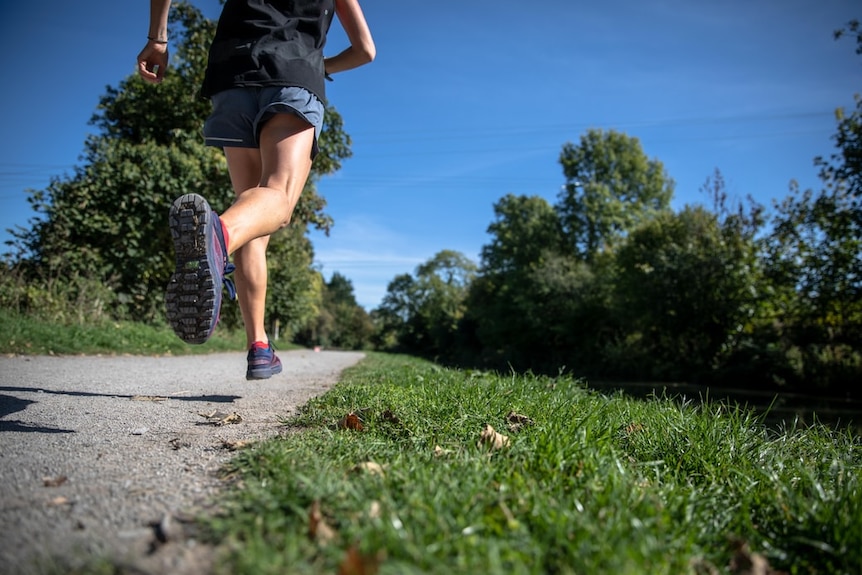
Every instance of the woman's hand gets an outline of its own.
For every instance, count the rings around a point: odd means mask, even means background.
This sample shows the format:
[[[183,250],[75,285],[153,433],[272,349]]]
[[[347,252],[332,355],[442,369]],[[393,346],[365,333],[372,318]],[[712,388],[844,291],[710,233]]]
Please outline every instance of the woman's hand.
[[[148,39],[147,44],[137,57],[139,75],[147,82],[157,84],[162,82],[166,70],[168,66],[169,56],[167,45],[166,43],[158,43]]]

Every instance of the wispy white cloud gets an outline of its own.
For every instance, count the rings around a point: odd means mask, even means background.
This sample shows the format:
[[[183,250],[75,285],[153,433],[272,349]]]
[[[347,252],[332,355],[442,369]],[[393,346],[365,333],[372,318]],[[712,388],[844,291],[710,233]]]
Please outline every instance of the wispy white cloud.
[[[312,236],[315,248],[315,260],[328,280],[335,271],[350,279],[358,303],[369,310],[378,306],[385,294],[388,285],[397,275],[414,272],[416,267],[433,256],[433,248],[417,242],[415,237],[411,237],[381,223],[374,218],[366,215],[352,215],[340,218],[328,237],[318,233]]]

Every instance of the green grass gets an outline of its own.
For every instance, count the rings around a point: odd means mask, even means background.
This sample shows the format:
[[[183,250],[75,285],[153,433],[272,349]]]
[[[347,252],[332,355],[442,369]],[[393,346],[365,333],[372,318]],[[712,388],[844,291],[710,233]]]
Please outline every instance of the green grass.
[[[234,462],[235,487],[222,502],[222,513],[208,521],[209,532],[228,554],[221,564],[223,573],[336,573],[351,547],[380,560],[379,573],[615,573],[729,573],[735,542],[742,541],[776,568],[792,573],[861,573],[862,564],[862,445],[856,436],[823,428],[768,430],[752,414],[719,404],[691,404],[660,397],[646,401],[587,391],[579,380],[450,370],[407,358],[373,355],[324,396],[311,401],[299,417],[286,423],[292,432],[244,451]],[[309,538],[309,512],[315,501],[337,536],[329,543]],[[510,437],[510,447],[494,452],[476,445],[485,423]],[[361,415],[364,430],[338,429],[337,422],[351,411]],[[511,432],[505,419],[510,410],[530,417],[534,423]],[[368,460],[383,465],[383,475],[353,469]]]
[[[246,341],[243,332],[217,329],[212,338],[204,345],[189,345],[180,340],[169,326],[151,326],[138,323],[105,321],[96,324],[60,323],[42,320],[37,317],[22,315],[0,308],[0,354],[50,355],[105,354],[165,355],[181,355],[244,350]]]

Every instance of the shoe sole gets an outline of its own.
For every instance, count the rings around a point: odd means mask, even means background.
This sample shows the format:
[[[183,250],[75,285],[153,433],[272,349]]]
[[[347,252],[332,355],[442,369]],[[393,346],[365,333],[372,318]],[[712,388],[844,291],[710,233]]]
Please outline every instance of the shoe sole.
[[[211,336],[217,317],[221,285],[215,286],[211,267],[207,258],[206,247],[210,241],[212,210],[203,198],[195,194],[186,194],[177,199],[170,208],[169,223],[176,254],[176,268],[167,287],[165,302],[168,321],[180,339],[190,344],[203,344]]]
[[[274,375],[282,372],[283,366],[279,363],[276,367],[269,366],[267,367],[247,370],[246,379],[249,380],[255,380],[268,379]]]

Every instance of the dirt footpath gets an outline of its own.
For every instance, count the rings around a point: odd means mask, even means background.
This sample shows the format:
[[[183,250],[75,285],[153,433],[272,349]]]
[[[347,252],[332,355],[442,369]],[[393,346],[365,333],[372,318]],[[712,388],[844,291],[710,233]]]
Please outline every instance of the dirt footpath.
[[[60,559],[67,567],[95,557],[109,556],[129,573],[205,574],[210,571],[213,553],[195,539],[187,519],[212,502],[220,487],[217,470],[234,455],[229,447],[235,443],[278,435],[280,418],[295,415],[299,406],[335,385],[342,370],[361,361],[362,353],[297,351],[280,353],[285,372],[266,381],[246,382],[244,353],[181,357],[0,357],[0,562],[4,574],[46,573]]]

